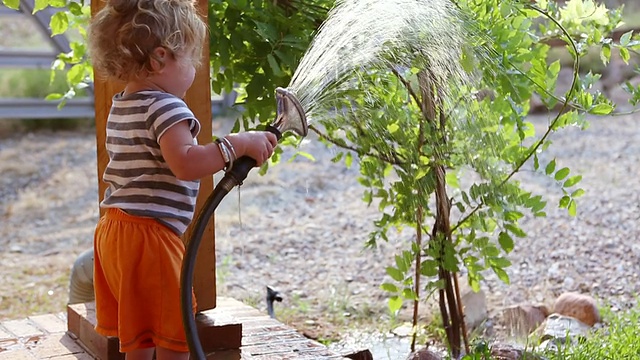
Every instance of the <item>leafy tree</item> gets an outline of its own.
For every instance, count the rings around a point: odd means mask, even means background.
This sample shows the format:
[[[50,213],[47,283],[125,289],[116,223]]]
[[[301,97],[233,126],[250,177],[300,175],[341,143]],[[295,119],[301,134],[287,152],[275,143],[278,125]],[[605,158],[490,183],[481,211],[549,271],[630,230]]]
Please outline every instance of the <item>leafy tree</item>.
[[[579,197],[585,192],[578,187],[581,177],[555,159],[541,164],[540,155],[549,147],[551,135],[570,126],[587,127],[586,115],[610,115],[617,106],[592,87],[601,74],[580,73],[580,61],[589,49],[597,48],[605,65],[616,51],[625,62],[640,48],[639,38],[630,31],[614,42],[609,34],[621,24],[621,9],[610,10],[591,0],[569,0],[562,4],[545,0],[454,0],[462,14],[467,14],[473,29],[469,41],[461,59],[464,68],[478,77],[445,100],[446,82],[438,81],[428,63],[416,61],[408,68],[367,69],[355,74],[349,86],[338,92],[327,108],[339,109],[346,106],[353,111],[333,114],[312,127],[322,140],[341,149],[334,159],[350,167],[357,156],[364,201],[379,207],[380,215],[366,245],[373,246],[386,239],[391,228],[413,227],[415,236],[395,257],[395,263],[386,269],[391,280],[380,286],[390,293],[389,308],[396,313],[407,300],[414,305],[414,328],[418,330],[417,311],[420,300],[437,293],[445,331],[452,355],[457,357],[464,349],[469,352],[459,294],[457,273],[464,271],[472,288],[478,289],[488,269],[508,284],[509,253],[526,234],[517,223],[525,216],[545,216],[546,202],[541,194],[526,192],[514,176],[525,168],[551,176],[564,195],[557,205],[575,216]],[[235,129],[257,125],[257,119],[271,120],[274,110],[273,88],[287,84],[333,0],[210,0],[212,88],[217,92],[237,90],[244,117]],[[62,100],[74,96],[75,88],[90,81],[92,76],[83,41],[73,42],[71,54],[62,54],[53,67],[70,66],[67,78],[71,90],[65,94],[51,94],[49,98]],[[47,5],[69,9],[52,19],[51,28],[58,34],[70,27],[83,33],[89,12],[86,7],[64,0],[38,0],[38,9]],[[572,85],[565,95],[555,95],[561,63],[549,59],[550,42],[563,41],[574,60]],[[535,93],[549,110],[560,110],[538,137],[533,124],[526,120]],[[623,86],[630,94],[632,106],[640,100],[640,89],[628,83]],[[3,0],[6,6],[17,8],[17,0]],[[486,49],[485,55],[471,50],[478,48]]]

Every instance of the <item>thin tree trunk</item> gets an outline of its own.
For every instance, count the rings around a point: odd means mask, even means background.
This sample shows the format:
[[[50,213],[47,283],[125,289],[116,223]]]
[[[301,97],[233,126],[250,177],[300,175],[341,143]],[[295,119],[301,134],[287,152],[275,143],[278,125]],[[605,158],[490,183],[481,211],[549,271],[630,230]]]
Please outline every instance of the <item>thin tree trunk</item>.
[[[417,226],[416,227],[416,242],[417,246],[415,271],[414,290],[417,298],[414,300],[413,313],[413,332],[411,346],[411,352],[414,352],[416,343],[419,312],[420,286],[421,270],[421,257],[422,237],[423,208],[420,205],[417,210],[416,219]],[[421,198],[422,192],[420,188],[418,190],[418,198]]]
[[[439,270],[439,277],[445,287],[439,291],[440,301],[440,309],[444,327],[451,353],[454,358],[459,357],[461,350],[461,332],[464,332],[463,315],[461,311],[460,296],[454,283],[455,273],[453,274],[444,267],[444,260],[445,242],[451,241],[450,215],[450,204],[446,189],[446,171],[440,150],[446,146],[446,119],[443,113],[441,100],[437,95],[437,91],[434,87],[433,78],[427,71],[422,71],[418,75],[422,101],[420,105],[428,123],[431,125],[432,135],[437,135],[438,143],[433,154],[432,169],[435,175],[435,181],[436,217],[432,232],[432,241],[442,241],[438,262]]]

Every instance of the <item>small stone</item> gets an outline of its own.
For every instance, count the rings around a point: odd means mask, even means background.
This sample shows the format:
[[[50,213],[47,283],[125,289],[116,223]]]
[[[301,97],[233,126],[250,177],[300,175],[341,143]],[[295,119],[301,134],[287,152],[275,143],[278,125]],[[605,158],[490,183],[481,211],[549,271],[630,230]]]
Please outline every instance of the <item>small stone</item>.
[[[398,327],[394,328],[391,332],[397,336],[402,337],[406,337],[412,334],[413,330],[413,328],[412,324],[408,323],[404,323],[404,324]]]
[[[519,360],[523,359],[536,360],[541,359],[539,356],[520,348],[513,345],[500,343],[496,343],[491,346],[491,359],[496,360]]]
[[[548,316],[543,326],[541,341],[550,340],[559,340],[564,343],[568,340],[573,340],[587,335],[591,328],[591,327],[575,318],[554,313]]]
[[[468,281],[465,277],[461,277],[458,282],[460,287],[460,295],[463,308],[465,323],[469,330],[477,328],[488,318],[487,298],[483,290],[481,288],[477,293],[468,285]]]
[[[595,300],[589,295],[567,292],[558,297],[554,305],[554,312],[561,315],[572,317],[587,325],[591,326],[600,321],[600,313]]]
[[[563,288],[567,290],[572,290],[574,289],[575,281],[572,277],[566,277],[563,282]]]
[[[550,312],[547,306],[543,304],[530,305],[528,304],[521,304],[506,308],[503,313],[506,324],[511,334],[521,338],[525,338],[534,330],[540,326],[549,314]]]
[[[428,349],[429,348],[425,348],[416,351],[412,353],[408,356],[407,360],[441,360],[444,358],[441,356],[437,353]]]

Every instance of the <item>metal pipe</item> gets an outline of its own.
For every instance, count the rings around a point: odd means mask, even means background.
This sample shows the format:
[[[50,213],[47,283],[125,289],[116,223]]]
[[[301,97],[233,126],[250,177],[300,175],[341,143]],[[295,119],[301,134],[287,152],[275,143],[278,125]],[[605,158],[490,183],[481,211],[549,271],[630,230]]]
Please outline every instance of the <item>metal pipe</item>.
[[[80,254],[73,264],[70,277],[69,296],[68,304],[74,304],[90,302],[95,299],[93,280],[94,249],[92,248]]]

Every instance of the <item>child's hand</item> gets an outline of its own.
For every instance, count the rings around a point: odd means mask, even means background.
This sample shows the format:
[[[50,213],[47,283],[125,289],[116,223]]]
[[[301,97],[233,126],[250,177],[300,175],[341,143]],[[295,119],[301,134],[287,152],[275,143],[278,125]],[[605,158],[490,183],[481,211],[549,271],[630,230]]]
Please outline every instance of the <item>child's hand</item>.
[[[261,166],[273,153],[274,149],[277,145],[277,137],[273,133],[265,131],[251,131],[240,133],[227,135],[226,137],[233,145],[236,151],[237,156],[240,157],[246,155],[256,160],[256,166]]]

